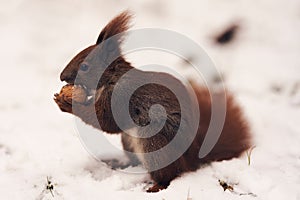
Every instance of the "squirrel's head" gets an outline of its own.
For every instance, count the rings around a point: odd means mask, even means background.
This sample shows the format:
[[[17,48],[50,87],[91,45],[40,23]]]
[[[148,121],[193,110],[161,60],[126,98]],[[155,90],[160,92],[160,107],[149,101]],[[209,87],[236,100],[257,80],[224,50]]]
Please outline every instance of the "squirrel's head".
[[[71,84],[81,85],[89,89],[97,89],[101,87],[106,84],[112,84],[117,78],[118,74],[120,74],[131,67],[129,63],[125,61],[121,54],[121,50],[120,46],[122,42],[123,36],[124,31],[128,30],[131,17],[128,11],[125,11],[120,14],[110,21],[103,29],[97,39],[96,44],[88,47],[76,55],[65,68],[62,72],[60,76],[61,81],[65,81]]]

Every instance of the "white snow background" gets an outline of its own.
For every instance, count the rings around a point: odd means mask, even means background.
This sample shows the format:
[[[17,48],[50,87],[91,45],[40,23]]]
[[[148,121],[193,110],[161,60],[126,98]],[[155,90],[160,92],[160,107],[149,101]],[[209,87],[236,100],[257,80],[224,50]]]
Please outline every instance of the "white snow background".
[[[277,200],[286,199],[293,200],[300,199],[300,0],[253,0],[167,1],[151,0],[139,1],[103,0],[99,1],[61,0],[44,1],[32,0],[18,0],[0,2],[0,56],[1,60],[0,109],[0,199],[73,199],[163,199],[167,200],[202,199],[268,199]],[[236,96],[242,106],[251,126],[256,146],[251,154],[251,165],[248,167],[246,155],[234,160],[213,163],[194,172],[185,174],[171,182],[167,190],[152,194],[146,193],[145,188],[150,187],[148,174],[142,175],[128,174],[113,170],[103,162],[96,161],[83,147],[74,127],[74,117],[59,110],[53,99],[53,94],[59,91],[63,83],[59,79],[60,72],[74,55],[84,48],[94,43],[101,29],[114,16],[125,9],[129,9],[135,14],[134,28],[152,27],[169,29],[184,34],[204,47],[224,75],[226,85]],[[222,46],[215,44],[213,38],[233,23],[239,23],[241,27],[232,43]],[[218,183],[219,178],[231,184],[238,193],[252,193],[256,195],[241,195],[224,190]],[[47,175],[54,184],[54,197],[45,189]],[[131,63],[144,62],[145,56],[134,56]],[[110,139],[117,141],[117,136]]]

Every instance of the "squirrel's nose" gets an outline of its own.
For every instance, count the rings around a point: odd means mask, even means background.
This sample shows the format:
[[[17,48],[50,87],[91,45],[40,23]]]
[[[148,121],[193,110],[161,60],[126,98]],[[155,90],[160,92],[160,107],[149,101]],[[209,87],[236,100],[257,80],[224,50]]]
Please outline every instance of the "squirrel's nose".
[[[60,80],[62,81],[66,81],[67,77],[65,74],[65,73],[62,72],[60,75]]]
[[[70,84],[74,83],[75,79],[76,79],[76,75],[77,75],[76,71],[70,70],[70,69],[66,67],[61,73],[60,76],[60,80],[63,81],[67,82],[68,83],[72,83]]]
[[[74,84],[75,78],[77,76],[72,76],[71,74],[71,76],[67,74],[63,73],[61,73],[60,76],[60,80],[62,81],[66,81],[67,83]]]
[[[74,78],[72,77],[75,77],[71,75],[71,76],[67,74],[62,72],[60,76],[60,80],[63,81],[67,82],[68,83],[73,83],[74,82]]]

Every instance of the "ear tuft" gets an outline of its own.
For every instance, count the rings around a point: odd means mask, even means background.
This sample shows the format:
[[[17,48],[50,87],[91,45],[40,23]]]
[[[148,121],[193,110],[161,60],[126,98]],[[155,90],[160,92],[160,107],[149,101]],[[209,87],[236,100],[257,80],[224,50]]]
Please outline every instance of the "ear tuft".
[[[100,44],[103,41],[115,35],[123,32],[128,30],[130,27],[130,21],[132,17],[132,14],[127,10],[125,11],[124,11],[118,15],[107,24],[103,29],[97,39],[96,44]]]

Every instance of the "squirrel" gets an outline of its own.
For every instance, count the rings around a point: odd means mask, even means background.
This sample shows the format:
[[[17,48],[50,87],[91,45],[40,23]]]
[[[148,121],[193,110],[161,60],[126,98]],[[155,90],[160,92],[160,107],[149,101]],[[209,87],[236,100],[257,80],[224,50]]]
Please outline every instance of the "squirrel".
[[[95,65],[91,65],[86,61],[88,56],[97,48],[103,51],[106,49],[101,47],[102,42],[129,29],[129,23],[132,16],[128,11],[124,11],[111,20],[102,30],[95,44],[86,48],[75,56],[60,74],[61,81],[65,81],[70,85],[82,85],[87,92],[95,91],[95,99],[80,103],[71,100],[63,94],[55,94],[54,100],[58,105],[61,111],[70,113],[82,119],[85,123],[110,134],[121,134],[121,138],[123,147],[127,152],[140,153],[148,153],[161,149],[173,140],[182,125],[186,130],[178,140],[183,142],[192,137],[189,130],[194,117],[193,112],[197,106],[201,113],[201,117],[197,122],[197,127],[195,135],[190,144],[185,151],[180,153],[179,157],[171,163],[164,166],[161,169],[149,170],[150,175],[155,184],[146,191],[148,192],[157,192],[168,187],[172,180],[186,172],[197,170],[201,165],[216,161],[226,160],[238,157],[251,146],[251,136],[248,123],[244,117],[241,109],[231,94],[226,94],[226,108],[225,121],[219,138],[212,150],[204,158],[199,158],[198,154],[207,132],[212,117],[210,93],[207,88],[196,84],[192,83],[192,87],[196,95],[196,104],[190,101],[188,92],[183,83],[168,73],[143,71],[135,68],[120,54],[103,72],[101,78],[97,77],[97,71],[102,71],[101,60]],[[157,124],[163,123],[162,127],[155,136],[143,137],[135,137],[127,133],[128,130],[139,136],[148,134],[149,129],[137,129],[132,128],[132,123],[121,115],[123,120],[121,126],[115,120],[112,109],[112,97],[114,89],[119,85],[123,85],[124,89],[119,96],[121,98],[127,91],[125,90],[138,82],[142,82],[146,79],[151,81],[154,77],[168,82],[176,88],[183,91],[181,95],[186,97],[183,104],[180,103],[173,92],[168,88],[162,85],[155,83],[149,83],[137,88],[130,98],[129,105],[129,113],[134,123],[140,127],[144,127],[150,124],[152,119]],[[159,156],[147,157],[142,154],[134,155],[130,154],[129,157],[134,163],[141,163],[147,169],[160,164],[163,160],[168,158],[173,151],[179,150],[174,148],[166,152],[160,152]],[[161,112],[154,113],[151,119],[149,112],[151,105],[160,104],[164,109],[164,114],[167,116],[164,122],[161,117]],[[135,75],[127,78],[120,81],[121,77],[131,70],[135,71]],[[121,38],[119,38],[117,43],[114,43],[116,52],[120,53]],[[117,109],[123,110],[122,105],[116,104]],[[183,111],[191,114],[182,116]],[[105,56],[109,56],[110,52],[106,52]]]

